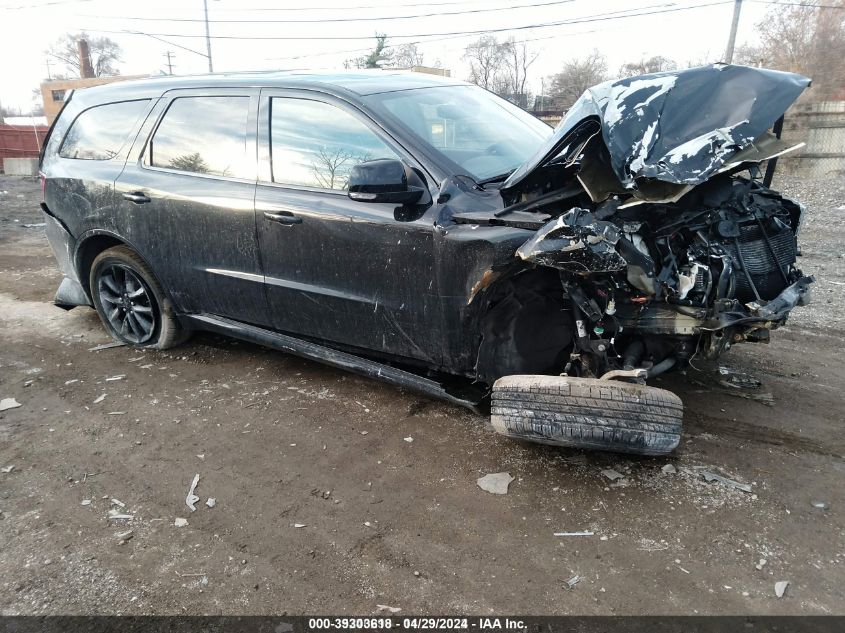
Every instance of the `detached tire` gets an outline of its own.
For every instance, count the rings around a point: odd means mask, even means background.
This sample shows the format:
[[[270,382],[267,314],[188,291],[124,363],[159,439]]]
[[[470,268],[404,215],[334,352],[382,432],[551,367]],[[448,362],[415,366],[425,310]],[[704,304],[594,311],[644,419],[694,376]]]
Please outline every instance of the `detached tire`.
[[[493,386],[490,421],[497,432],[508,437],[553,445],[645,455],[664,455],[675,449],[679,444],[682,426],[683,406],[679,396],[663,389],[621,382],[582,378],[535,375],[513,375],[500,378]]]
[[[173,347],[185,341],[190,335],[190,331],[181,327],[174,313],[173,307],[162,287],[144,260],[131,249],[125,246],[116,246],[103,251],[93,261],[90,272],[89,286],[94,305],[105,327],[114,338],[130,346],[152,348],[163,350]]]

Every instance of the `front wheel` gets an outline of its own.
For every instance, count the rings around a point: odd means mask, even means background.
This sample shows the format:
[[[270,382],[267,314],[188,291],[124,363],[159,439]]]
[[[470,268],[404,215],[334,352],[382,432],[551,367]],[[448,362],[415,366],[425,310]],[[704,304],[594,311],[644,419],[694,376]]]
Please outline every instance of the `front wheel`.
[[[178,345],[188,337],[189,332],[180,326],[175,316],[172,306],[163,289],[145,262],[130,247],[118,246],[104,251],[97,256],[92,265],[89,278],[90,290],[94,305],[104,325],[115,339],[132,346],[165,349]]]
[[[677,447],[681,437],[683,406],[679,397],[669,391],[648,386],[605,380],[564,376],[526,375],[513,375],[500,378],[493,386],[491,413],[491,423],[498,433],[513,438],[560,446],[645,455],[665,455]]]

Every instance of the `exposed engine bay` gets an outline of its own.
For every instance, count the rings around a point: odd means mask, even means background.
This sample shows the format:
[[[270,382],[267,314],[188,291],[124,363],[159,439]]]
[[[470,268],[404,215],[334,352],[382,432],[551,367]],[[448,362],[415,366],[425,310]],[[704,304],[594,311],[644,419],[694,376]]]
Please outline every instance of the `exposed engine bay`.
[[[791,309],[807,301],[811,280],[796,267],[797,238],[802,208],[754,180],[721,175],[700,187],[677,203],[640,205],[620,209],[619,199],[605,201],[594,209],[574,207],[543,227],[516,252],[524,261],[557,269],[575,326],[574,350],[563,371],[572,375],[600,377],[610,371],[645,369],[649,378],[674,366],[681,366],[697,355],[711,360],[734,344],[743,341],[768,341],[769,331],[784,323]],[[630,377],[647,377],[638,372]]]
[[[495,222],[538,229],[515,253],[522,264],[508,289],[490,298],[491,311],[504,313],[484,325],[477,369],[480,380],[489,381],[504,373],[553,373],[596,378],[605,377],[640,382],[697,358],[714,359],[740,341],[768,342],[770,331],[784,324],[792,308],[807,303],[813,277],[804,275],[796,265],[802,207],[770,188],[772,169],[763,177],[760,164],[800,146],[789,146],[769,130],[810,81],[797,75],[733,66],[713,66],[605,83],[587,91],[563,119],[549,145],[505,181],[500,189],[506,205],[495,214]],[[540,325],[540,319],[516,316],[518,310],[557,312],[559,325]],[[533,288],[530,293],[516,291],[519,276]],[[690,107],[696,94],[705,99],[703,111]],[[503,330],[502,319],[526,322]],[[518,341],[530,336],[543,342],[526,346]],[[515,303],[509,313],[501,307],[509,300]],[[455,222],[469,222],[470,218],[454,217]]]

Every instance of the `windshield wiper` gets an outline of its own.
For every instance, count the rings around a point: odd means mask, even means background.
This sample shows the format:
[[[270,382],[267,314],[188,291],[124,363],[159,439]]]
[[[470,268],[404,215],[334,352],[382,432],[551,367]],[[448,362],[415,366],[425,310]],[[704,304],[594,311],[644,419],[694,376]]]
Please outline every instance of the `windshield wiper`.
[[[487,184],[505,180],[517,169],[512,169],[508,171],[476,182],[477,185],[482,187]]]

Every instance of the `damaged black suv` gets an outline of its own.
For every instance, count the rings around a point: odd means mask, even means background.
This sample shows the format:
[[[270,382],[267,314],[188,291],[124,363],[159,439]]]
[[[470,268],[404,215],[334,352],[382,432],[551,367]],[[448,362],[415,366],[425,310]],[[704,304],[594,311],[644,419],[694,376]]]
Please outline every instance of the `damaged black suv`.
[[[670,452],[680,439],[682,406],[675,394],[645,385],[648,379],[699,357],[714,358],[740,341],[764,341],[808,295],[811,282],[795,265],[802,208],[769,188],[774,157],[794,148],[769,131],[810,82],[799,75],[735,66],[718,65],[607,82],[587,91],[554,130],[511,104],[477,87],[446,78],[381,71],[328,75],[287,73],[223,75],[129,81],[73,93],[53,126],[41,160],[47,234],[65,277],[55,298],[59,306],[93,305],[112,336],[130,345],[164,349],[183,341],[192,330],[214,331],[273,347],[476,408],[491,400],[493,428],[506,435],[539,442],[650,454]]]

